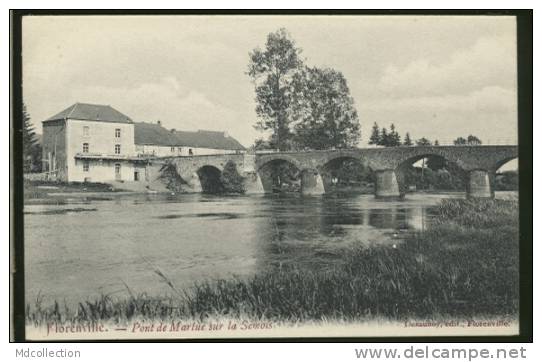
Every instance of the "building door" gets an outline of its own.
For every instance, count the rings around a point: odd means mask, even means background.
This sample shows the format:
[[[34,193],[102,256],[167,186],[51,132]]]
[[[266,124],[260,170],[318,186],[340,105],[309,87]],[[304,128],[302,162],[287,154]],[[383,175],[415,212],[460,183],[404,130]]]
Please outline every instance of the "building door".
[[[120,163],[116,163],[115,166],[115,180],[119,181],[122,180],[121,173],[121,165]]]
[[[139,181],[139,171],[137,170],[135,171],[134,172],[134,181]]]

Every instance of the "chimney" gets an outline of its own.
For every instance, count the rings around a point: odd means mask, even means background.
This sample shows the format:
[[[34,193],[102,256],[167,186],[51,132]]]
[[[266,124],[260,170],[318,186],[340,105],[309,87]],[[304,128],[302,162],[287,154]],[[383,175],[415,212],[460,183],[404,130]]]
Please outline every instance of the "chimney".
[[[176,132],[176,130],[177,129],[173,128],[169,131],[172,133]]]
[[[161,126],[161,122],[159,119],[157,122],[157,125]]]

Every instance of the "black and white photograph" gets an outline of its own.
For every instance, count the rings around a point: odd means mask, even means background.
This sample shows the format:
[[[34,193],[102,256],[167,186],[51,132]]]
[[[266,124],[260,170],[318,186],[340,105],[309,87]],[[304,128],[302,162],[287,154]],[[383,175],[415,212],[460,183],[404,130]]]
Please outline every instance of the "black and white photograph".
[[[24,290],[12,299],[16,323],[23,326],[25,340],[109,340],[382,337],[516,336],[520,334],[520,286],[530,288],[522,278],[521,245],[532,248],[532,240],[520,240],[521,195],[531,198],[532,189],[522,188],[520,127],[532,127],[532,120],[521,116],[518,17],[505,12],[464,14],[328,13],[167,14],[26,14],[21,17],[20,59],[21,91],[12,115],[21,132],[20,183],[21,235],[11,243],[13,285]]]

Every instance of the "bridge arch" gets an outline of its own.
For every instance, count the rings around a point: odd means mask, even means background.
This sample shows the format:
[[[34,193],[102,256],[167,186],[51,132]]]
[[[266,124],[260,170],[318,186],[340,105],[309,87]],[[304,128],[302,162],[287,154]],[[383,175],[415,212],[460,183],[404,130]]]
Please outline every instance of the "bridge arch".
[[[369,188],[373,192],[375,181],[375,173],[367,161],[363,158],[359,154],[342,154],[334,155],[325,159],[324,164],[318,167],[319,172],[322,178],[324,187],[326,193],[335,192],[367,192]]]
[[[469,173],[463,168],[461,164],[441,152],[421,152],[402,160],[400,164],[396,167],[395,171],[400,193],[403,195],[413,187],[417,190],[424,189],[437,189],[449,191],[467,191]],[[422,161],[421,169],[413,165]]]
[[[324,165],[336,159],[340,159],[347,158],[355,159],[359,161],[363,164],[368,164],[368,160],[367,160],[365,155],[361,153],[359,149],[341,149],[339,150],[335,150],[331,152],[327,153],[323,153],[320,161],[322,165]]]
[[[301,170],[306,167],[301,163],[297,158],[287,154],[281,154],[277,155],[273,154],[267,154],[263,155],[259,155],[256,164],[256,170],[259,171],[268,164],[272,162],[286,162],[293,165],[298,169]]]
[[[224,191],[224,186],[221,179],[222,172],[217,166],[211,165],[203,165],[197,169],[196,173],[199,179],[201,185],[201,189],[203,193],[207,193],[212,194],[220,193]]]
[[[519,191],[519,181],[518,166],[517,162],[519,157],[507,157],[497,162],[495,168],[495,172],[490,173],[490,178],[492,186],[495,191]]]
[[[317,167],[310,164],[304,164],[297,159],[288,155],[281,155],[278,157],[269,157],[259,164],[257,172],[259,176],[265,193],[282,192],[300,192],[305,195],[319,195],[325,193],[323,182]]]
[[[265,193],[272,193],[276,191],[297,191],[300,187],[302,169],[297,162],[288,157],[275,157],[273,158],[269,158],[257,166],[257,173],[260,179]]]
[[[408,152],[404,152],[402,156],[398,157],[396,161],[396,168],[399,168],[405,164],[411,164],[425,158],[438,158],[444,160],[448,162],[453,163],[463,170],[467,170],[469,168],[462,158],[457,155],[451,150],[448,148],[433,147],[409,147]]]
[[[518,156],[516,155],[511,155],[497,161],[494,167],[495,172],[496,171],[499,171],[501,168],[507,164],[512,161],[516,161],[518,160]]]

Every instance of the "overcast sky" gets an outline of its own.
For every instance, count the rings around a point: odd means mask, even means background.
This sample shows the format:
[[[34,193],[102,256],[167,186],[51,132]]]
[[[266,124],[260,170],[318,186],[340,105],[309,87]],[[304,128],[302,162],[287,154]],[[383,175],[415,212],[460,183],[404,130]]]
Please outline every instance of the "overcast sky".
[[[308,65],[333,68],[342,72],[346,78],[358,111],[362,128],[362,145],[366,144],[373,122],[386,127],[393,122],[401,135],[408,131],[414,139],[423,137],[445,141],[473,133],[485,141],[504,139],[515,141],[517,137],[516,44],[515,19],[511,17],[372,16],[169,16],[47,17],[38,16],[23,18],[23,88],[24,100],[33,121],[41,134],[41,121],[77,102],[108,104],[137,121],[161,121],[167,127],[182,130],[226,130],[247,147],[261,134],[252,128],[256,120],[253,85],[246,74],[250,51],[257,46],[263,47],[268,33],[284,27],[291,33]]]

